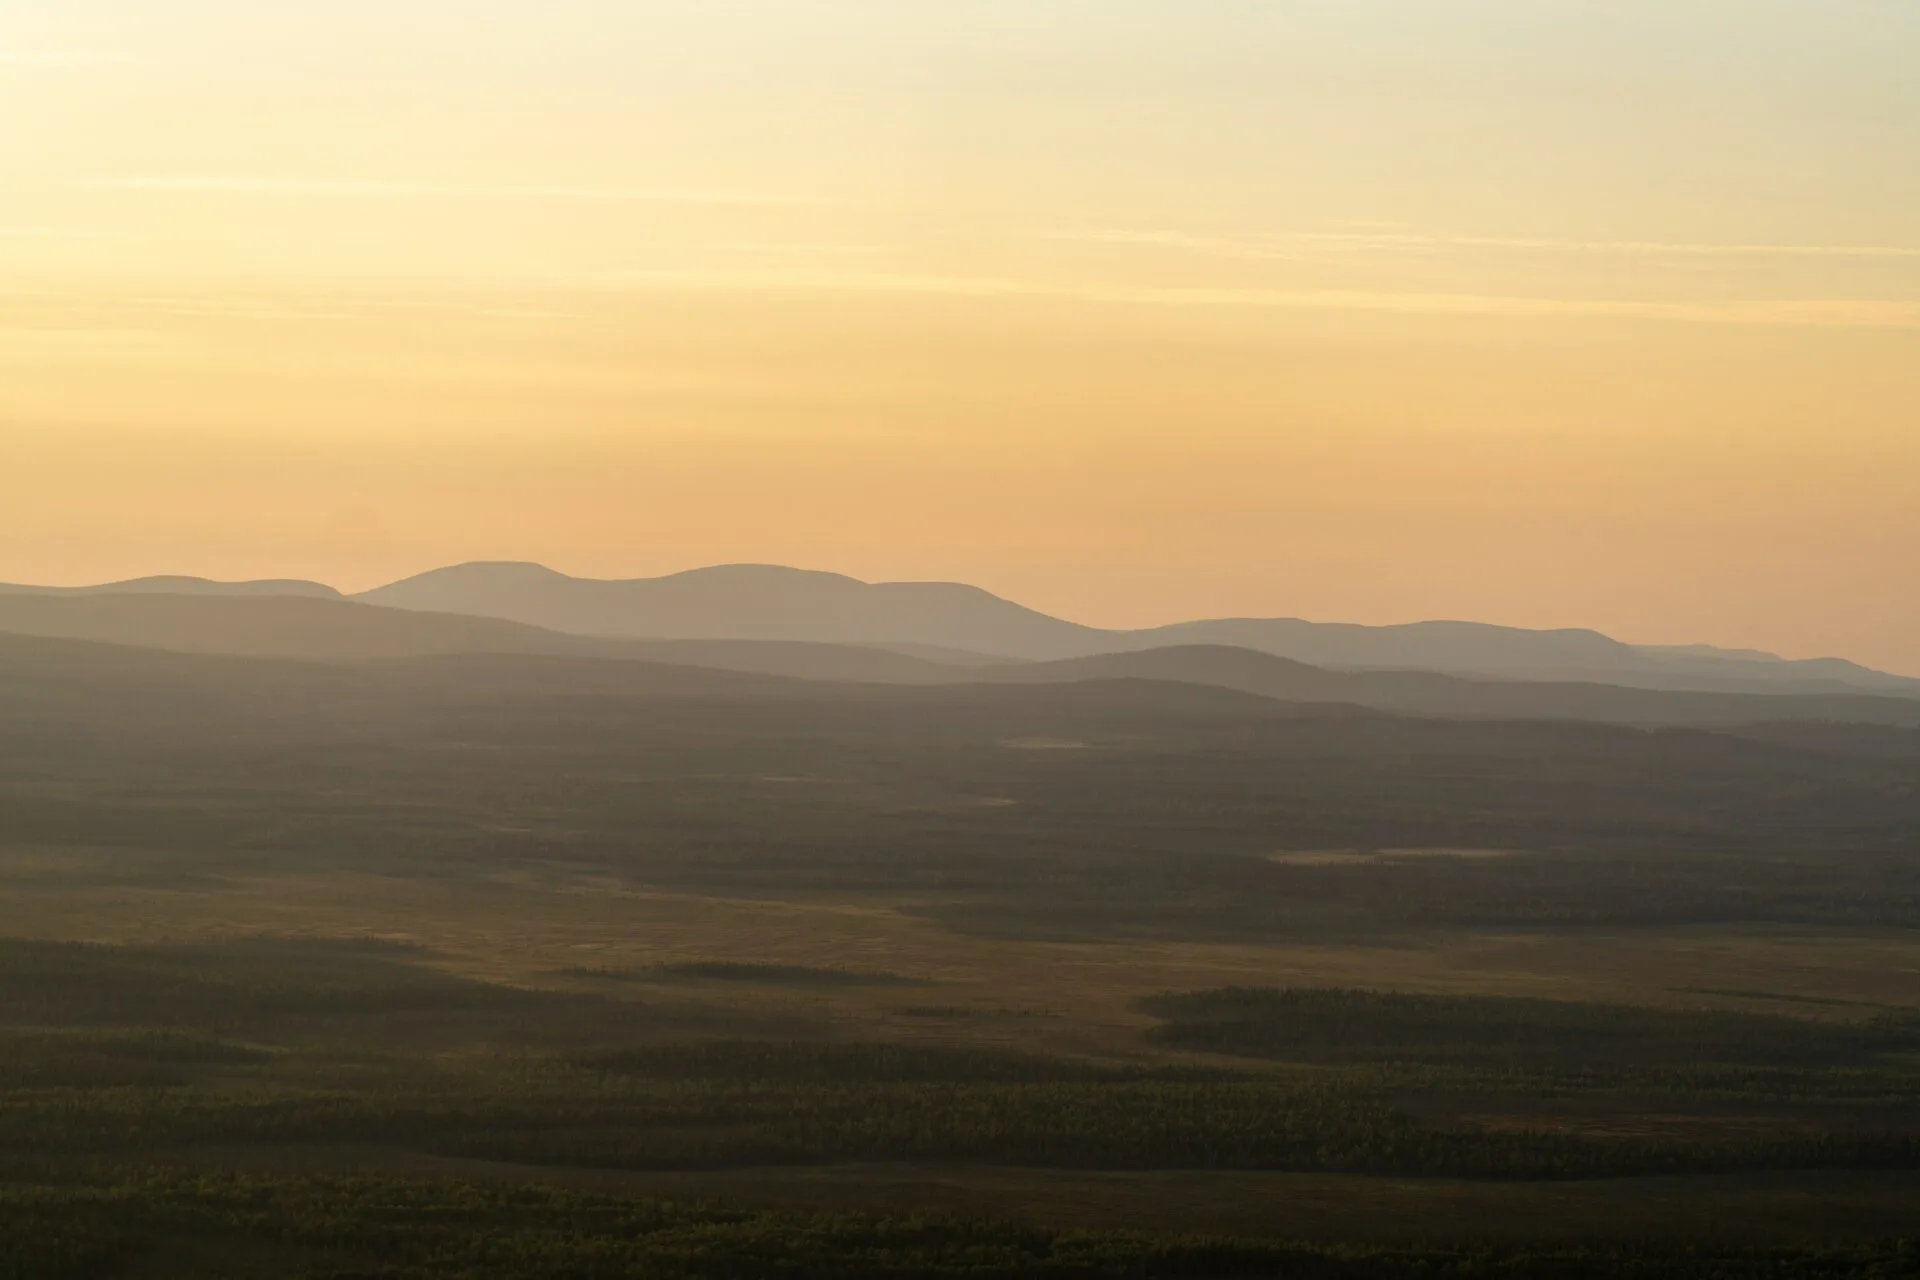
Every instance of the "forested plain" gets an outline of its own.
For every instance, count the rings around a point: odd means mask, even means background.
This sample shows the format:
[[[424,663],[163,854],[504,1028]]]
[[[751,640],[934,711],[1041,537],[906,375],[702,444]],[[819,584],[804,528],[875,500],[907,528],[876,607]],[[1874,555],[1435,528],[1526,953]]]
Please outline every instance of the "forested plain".
[[[1920,732],[1831,722],[1696,727],[1409,718],[1150,680],[936,688],[833,684],[589,658],[498,656],[329,664],[210,657],[0,638],[0,1276],[1897,1276],[1919,1272],[1920,1052]]]

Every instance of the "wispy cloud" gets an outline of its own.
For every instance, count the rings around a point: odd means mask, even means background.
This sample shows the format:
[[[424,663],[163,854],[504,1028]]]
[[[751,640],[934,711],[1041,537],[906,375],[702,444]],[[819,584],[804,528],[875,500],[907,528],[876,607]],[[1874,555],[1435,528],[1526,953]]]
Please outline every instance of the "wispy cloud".
[[[914,273],[826,271],[716,271],[668,269],[640,269],[611,274],[602,281],[615,287],[648,287],[722,291],[827,292],[936,295],[963,297],[1086,297],[1087,292],[1005,277],[980,277]]]
[[[129,357],[158,358],[175,350],[179,343],[178,335],[154,329],[118,327],[70,328],[26,328],[0,324],[0,364],[74,360],[88,361],[104,357]]]
[[[1362,311],[1423,315],[1525,318],[1603,318],[1697,324],[1872,328],[1920,328],[1920,301],[1853,299],[1828,299],[1710,302],[1569,298],[1441,293],[1194,288],[1129,288],[1073,285],[999,277],[847,272],[753,272],[635,271],[608,278],[616,286],[758,291],[829,292],[1078,301],[1133,306]]]
[[[78,228],[28,226],[14,227],[0,226],[0,240],[87,240],[112,238],[109,233],[92,229]]]
[[[1045,241],[1159,249],[1247,260],[1270,261],[1316,261],[1321,255],[1305,252],[1302,244],[1287,245],[1284,241],[1221,238],[1171,230],[1114,229],[1039,232],[1033,237]]]
[[[771,206],[821,206],[835,203],[824,198],[780,193],[670,188],[634,189],[555,185],[452,184],[339,180],[302,177],[271,177],[232,175],[143,175],[107,179],[91,184],[106,189],[160,193],[256,195],[368,200],[419,199],[464,201]]]
[[[1899,246],[1754,243],[1677,242],[1630,240],[1591,240],[1377,232],[1373,233],[1313,233],[1307,237],[1317,243],[1341,242],[1373,247],[1440,248],[1477,248],[1531,252],[1671,256],[1920,258],[1920,248]]]
[[[107,51],[81,50],[40,50],[0,49],[0,68],[11,67],[65,69],[127,64],[133,60],[129,54]]]
[[[1444,250],[1488,250],[1529,253],[1687,257],[1920,258],[1920,247],[1909,246],[1619,240],[1492,236],[1385,230],[1325,231],[1283,231],[1257,237],[1221,237],[1158,229],[1096,228],[1036,233],[1039,239],[1162,249],[1248,260],[1305,260],[1316,257],[1315,250],[1426,252]]]
[[[315,321],[351,321],[361,318],[357,313],[336,309],[328,310],[254,304],[218,302],[176,304],[157,308],[160,314],[178,318],[197,319],[300,322]]]

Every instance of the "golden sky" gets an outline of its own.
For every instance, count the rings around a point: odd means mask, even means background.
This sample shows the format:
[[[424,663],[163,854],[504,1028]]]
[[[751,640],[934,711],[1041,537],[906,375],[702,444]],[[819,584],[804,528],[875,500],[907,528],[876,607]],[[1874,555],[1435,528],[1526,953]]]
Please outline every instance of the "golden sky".
[[[74,583],[160,572],[317,578],[355,589],[458,559],[535,559],[574,573],[631,577],[742,559],[836,569],[868,578],[961,578],[1078,620],[1119,626],[1234,613],[1388,622],[1443,616],[1830,654],[1920,673],[1920,5],[1908,0],[417,0],[0,0],[0,580]]]

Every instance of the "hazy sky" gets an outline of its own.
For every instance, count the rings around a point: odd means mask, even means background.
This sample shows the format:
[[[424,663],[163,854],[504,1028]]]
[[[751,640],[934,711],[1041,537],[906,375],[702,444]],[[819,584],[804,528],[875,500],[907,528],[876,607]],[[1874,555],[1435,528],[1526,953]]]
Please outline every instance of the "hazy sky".
[[[1198,615],[1275,614],[1382,622],[1444,616],[1844,655],[1920,673],[1920,5],[1911,0],[217,0],[213,0],[0,0],[0,580],[81,583],[154,572],[315,577],[356,588],[457,559],[537,559],[574,573],[633,577],[721,561],[777,561],[877,577],[962,578],[1082,621],[1130,625]]]

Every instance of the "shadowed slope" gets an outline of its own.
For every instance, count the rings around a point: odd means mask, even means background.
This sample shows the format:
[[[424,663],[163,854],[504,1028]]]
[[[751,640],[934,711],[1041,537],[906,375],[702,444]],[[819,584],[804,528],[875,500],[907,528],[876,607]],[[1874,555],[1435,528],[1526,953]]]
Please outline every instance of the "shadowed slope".
[[[489,653],[619,658],[820,680],[932,683],[952,677],[954,669],[924,658],[862,647],[788,642],[718,641],[625,641],[570,635],[491,618],[388,609],[339,599],[147,594],[119,595],[0,595],[0,632],[196,653],[289,658],[328,662]]]
[[[323,584],[301,580],[267,580],[229,583],[188,576],[155,576],[101,585],[69,588],[0,584],[0,596],[86,597],[128,595],[172,595],[230,597],[299,597],[333,599],[343,598],[337,590]]]
[[[261,598],[134,594],[67,597],[15,596],[0,598],[0,632],[131,645],[190,652],[335,661],[405,657],[437,653],[494,652],[585,654],[596,651],[592,641],[489,619],[415,614],[366,607],[339,600],[291,597]]]
[[[992,668],[974,673],[974,678],[995,683],[1029,683],[1089,679],[1152,679],[1212,685],[1289,701],[1351,704],[1393,713],[1451,717],[1588,721],[1651,726],[1734,726],[1776,722],[1842,722],[1920,727],[1920,700],[1853,694],[1790,695],[1730,693],[1670,692],[1591,683],[1474,679],[1422,671],[1332,671],[1244,648],[1212,645],[1188,645],[1044,663]]]
[[[97,750],[169,724],[194,726],[194,736],[250,741],[366,736],[373,741],[446,723],[448,713],[481,713],[467,731],[497,734],[502,718],[555,734],[551,747],[591,754],[611,725],[631,732],[637,708],[653,708],[637,722],[652,731],[662,703],[695,703],[721,718],[804,735],[860,724],[878,724],[916,738],[928,716],[970,735],[1049,730],[1062,715],[1076,730],[1144,717],[1158,723],[1343,719],[1370,714],[1358,708],[1284,702],[1213,685],[1137,679],[1062,681],[1033,689],[978,683],[927,684],[843,683],[632,659],[494,651],[389,656],[348,663],[179,651],[0,633],[0,742],[92,740]],[[690,746],[706,737],[705,711],[682,717]]]
[[[153,595],[65,597],[0,596],[0,633],[219,655],[293,659],[332,663],[496,655],[574,661],[588,665],[661,665],[831,683],[846,697],[855,685],[1060,685],[1084,682],[1155,682],[1223,690],[1286,702],[1350,705],[1398,714],[1479,718],[1579,720],[1641,725],[1726,726],[1779,722],[1847,722],[1904,726],[1920,724],[1920,700],[1841,694],[1795,696],[1661,692],[1604,685],[1469,679],[1418,671],[1329,671],[1241,647],[1179,646],[1048,662],[961,666],[879,648],[798,641],[712,640],[637,641],[564,634],[496,619],[390,609],[340,600]],[[457,668],[476,680],[499,675],[470,660]],[[622,686],[618,671],[589,682],[596,691]]]

